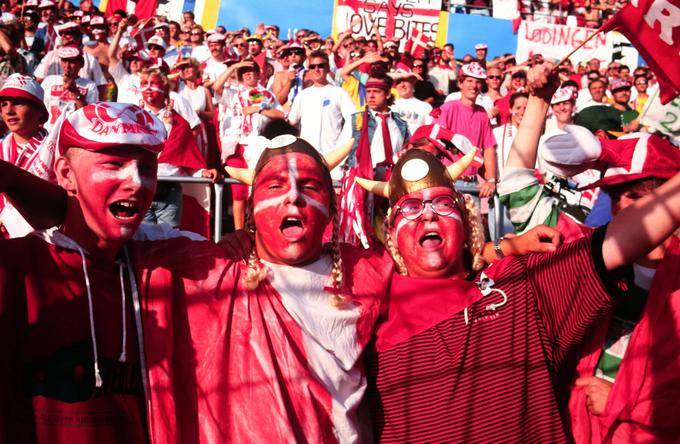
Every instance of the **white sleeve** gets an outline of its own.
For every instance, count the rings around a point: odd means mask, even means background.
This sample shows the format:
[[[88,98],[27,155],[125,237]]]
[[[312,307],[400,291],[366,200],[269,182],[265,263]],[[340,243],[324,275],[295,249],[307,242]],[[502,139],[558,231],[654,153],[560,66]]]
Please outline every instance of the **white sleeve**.
[[[93,103],[99,101],[99,95],[97,87],[94,83],[89,83],[87,87],[88,91],[86,95],[86,101],[88,104]]]
[[[111,62],[109,66],[109,73],[112,77],[117,86],[120,87],[120,84],[129,73],[125,68],[123,64],[119,62],[115,63]]]
[[[299,124],[301,117],[300,112],[301,104],[301,98],[302,94],[298,94],[295,98],[291,107],[291,109],[288,115],[288,119],[291,124],[296,126]]]
[[[173,92],[171,93],[175,111],[187,120],[191,129],[193,129],[202,123],[196,112],[192,108],[190,102],[183,97],[178,94]]]
[[[351,122],[351,116],[358,111],[351,97],[347,91],[338,86],[340,97],[340,106],[342,115],[345,122]]]

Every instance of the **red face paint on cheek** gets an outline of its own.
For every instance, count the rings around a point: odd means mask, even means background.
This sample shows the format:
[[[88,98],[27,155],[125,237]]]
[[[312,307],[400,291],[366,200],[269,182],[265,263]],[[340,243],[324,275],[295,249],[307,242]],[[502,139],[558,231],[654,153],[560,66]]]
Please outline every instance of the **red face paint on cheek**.
[[[466,237],[460,212],[456,210],[446,216],[442,216],[435,213],[430,205],[426,205],[420,217],[414,220],[408,220],[398,213],[395,218],[391,232],[392,237],[396,244],[410,275],[417,277],[448,277],[462,269],[462,248]],[[405,195],[397,204],[411,198],[426,201],[430,201],[440,196],[452,196],[453,192],[445,187],[434,187]]]
[[[320,256],[323,233],[329,222],[330,197],[328,182],[328,173],[310,156],[298,152],[274,157],[258,174],[253,195],[253,209],[256,228],[256,244],[259,256],[263,259],[278,263],[300,264],[314,261]]]
[[[87,227],[82,228],[92,231],[101,239],[109,241],[125,240],[131,237],[137,229],[150,205],[155,191],[155,171],[156,159],[153,153],[136,150],[134,156],[120,156],[100,154],[83,150],[72,162],[77,185],[77,196]]]

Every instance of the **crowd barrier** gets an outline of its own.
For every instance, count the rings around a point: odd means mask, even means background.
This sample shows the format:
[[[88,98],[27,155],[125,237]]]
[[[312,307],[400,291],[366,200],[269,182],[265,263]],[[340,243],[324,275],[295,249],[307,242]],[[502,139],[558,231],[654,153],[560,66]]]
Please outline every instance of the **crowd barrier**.
[[[211,187],[214,197],[211,201],[215,203],[211,206],[210,213],[213,220],[213,226],[212,235],[214,242],[219,242],[222,231],[222,216],[224,201],[224,186],[231,184],[241,184],[233,178],[224,178],[214,183],[208,178],[186,177],[182,176],[162,177],[158,176],[158,181],[168,183],[181,183],[204,184]],[[504,210],[497,194],[493,195],[493,208],[500,210],[491,212],[493,216],[493,228],[491,230],[493,240],[503,235],[503,228],[502,215]],[[469,184],[459,185],[457,183],[456,187],[460,192],[477,196],[480,190],[477,186]],[[340,189],[340,182],[334,181],[333,186]]]

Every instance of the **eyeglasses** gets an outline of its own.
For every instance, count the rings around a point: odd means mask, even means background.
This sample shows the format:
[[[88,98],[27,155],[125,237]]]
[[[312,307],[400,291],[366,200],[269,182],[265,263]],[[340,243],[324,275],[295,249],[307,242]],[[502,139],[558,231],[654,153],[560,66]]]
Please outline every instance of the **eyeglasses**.
[[[148,48],[148,50],[155,50],[159,51],[164,49],[160,46],[156,45],[150,45],[146,48]]]
[[[350,52],[350,57],[361,57],[361,54],[357,52]]]
[[[487,78],[490,79],[502,79],[502,76],[496,75],[487,75]]]
[[[424,65],[423,64],[419,64],[417,65],[413,65],[413,68],[423,68]]]
[[[327,68],[325,63],[320,63],[318,64],[310,64],[309,67],[310,70],[323,69]]]
[[[202,36],[203,34],[204,33],[198,32],[190,32],[191,35]]]
[[[290,55],[296,55],[300,56],[305,54],[304,50],[298,49],[292,49],[294,50],[290,50],[285,54]]]
[[[348,44],[343,44],[342,47],[345,48],[349,48],[354,44],[350,43]]]
[[[639,82],[635,82],[635,85],[646,85],[647,83],[648,82],[641,81]]]
[[[431,200],[422,200],[413,198],[404,200],[401,205],[396,206],[396,210],[402,214],[405,219],[410,220],[417,220],[423,213],[427,205],[429,205],[434,213],[440,216],[447,216],[453,213],[456,208],[456,204],[454,198],[451,196],[438,196]]]
[[[244,43],[237,43],[233,45],[236,47],[244,47],[248,46]]]

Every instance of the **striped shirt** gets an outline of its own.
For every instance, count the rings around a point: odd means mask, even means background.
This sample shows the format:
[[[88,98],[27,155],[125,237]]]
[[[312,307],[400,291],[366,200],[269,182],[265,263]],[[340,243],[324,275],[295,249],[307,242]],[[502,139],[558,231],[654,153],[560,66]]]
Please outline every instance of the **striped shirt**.
[[[376,440],[384,442],[458,442],[473,443],[524,442],[550,443],[567,442],[567,437],[559,413],[555,390],[555,376],[569,348],[580,341],[591,323],[600,317],[612,303],[603,281],[604,269],[601,252],[604,228],[562,247],[553,254],[506,258],[483,271],[495,282],[493,288],[502,290],[508,301],[498,291],[479,298],[464,310],[444,294],[435,298],[425,294],[401,298],[391,297],[389,311],[378,328],[375,339],[366,357],[368,395]],[[408,337],[392,342],[386,335],[403,338],[400,328],[413,331]],[[431,315],[443,319],[433,325]],[[393,279],[392,288],[399,286],[399,279]],[[414,330],[414,323],[422,322],[421,328]],[[490,304],[496,304],[496,310],[488,310]]]

